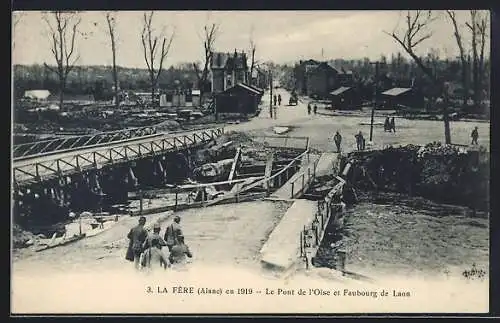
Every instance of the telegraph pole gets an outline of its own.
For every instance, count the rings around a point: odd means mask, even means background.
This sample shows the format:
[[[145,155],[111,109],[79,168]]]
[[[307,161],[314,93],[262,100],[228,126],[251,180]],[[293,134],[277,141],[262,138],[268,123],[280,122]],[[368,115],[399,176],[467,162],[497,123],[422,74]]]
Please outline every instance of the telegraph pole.
[[[375,65],[375,75],[374,94],[373,105],[371,113],[370,132],[369,142],[370,141],[372,141],[373,135],[374,115],[374,113],[378,103],[378,92],[379,72],[379,66],[385,63],[383,63],[379,61],[374,61],[376,62],[370,62],[370,64]]]
[[[270,105],[269,107],[270,111],[270,115],[271,119],[273,117],[272,113],[273,113],[272,107],[273,103],[273,83],[272,72],[270,68],[269,70],[269,76],[270,94]]]

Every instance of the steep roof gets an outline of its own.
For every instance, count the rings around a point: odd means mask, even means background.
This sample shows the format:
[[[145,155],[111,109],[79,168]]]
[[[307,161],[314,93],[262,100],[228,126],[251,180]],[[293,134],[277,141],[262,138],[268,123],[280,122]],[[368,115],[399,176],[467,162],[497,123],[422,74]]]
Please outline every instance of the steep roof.
[[[212,69],[247,69],[247,58],[245,53],[241,52],[239,53],[235,51],[234,53],[213,52],[212,55],[211,63],[210,65]]]
[[[339,88],[331,92],[330,94],[336,96],[341,94],[351,89],[351,87],[339,87]]]

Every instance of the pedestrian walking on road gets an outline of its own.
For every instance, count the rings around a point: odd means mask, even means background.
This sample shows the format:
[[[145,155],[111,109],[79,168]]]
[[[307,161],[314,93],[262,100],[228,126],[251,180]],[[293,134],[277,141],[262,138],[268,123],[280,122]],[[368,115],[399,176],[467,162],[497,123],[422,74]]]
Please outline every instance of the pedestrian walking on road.
[[[390,121],[390,128],[394,133],[396,132],[395,127],[395,119],[393,116]]]
[[[313,108],[314,115],[318,114],[317,113],[317,105],[315,104]]]
[[[471,144],[473,145],[477,145],[478,143],[478,127],[476,126],[473,130],[471,134],[472,141]]]
[[[358,152],[359,151],[364,150],[364,138],[361,131],[359,131],[359,133],[355,135],[357,147]]]
[[[140,257],[143,250],[143,245],[147,237],[147,232],[144,227],[147,219],[142,215],[139,219],[139,224],[130,230],[127,236],[129,240],[129,245],[127,250],[126,259],[130,261],[133,261],[136,269],[140,269]]]
[[[273,113],[274,119],[277,119],[277,106],[275,106],[277,105],[273,106]]]
[[[170,251],[171,251],[173,246],[179,244],[178,237],[183,235],[181,225],[180,227],[180,222],[181,220],[179,216],[175,216],[173,221],[166,229],[165,236],[164,234],[164,239],[169,250]]]
[[[274,104],[272,105],[276,106],[277,102],[277,96],[275,95],[274,94],[273,99]]]
[[[282,105],[281,104],[282,99],[280,94],[279,93],[277,98],[278,102],[278,105]]]
[[[307,107],[308,113],[309,116],[311,113],[311,105],[309,102]]]
[[[336,145],[337,151],[339,154],[341,151],[341,145],[342,137],[338,130],[334,136],[334,141]]]
[[[384,132],[391,131],[391,129],[390,118],[388,117],[386,117],[384,124]]]

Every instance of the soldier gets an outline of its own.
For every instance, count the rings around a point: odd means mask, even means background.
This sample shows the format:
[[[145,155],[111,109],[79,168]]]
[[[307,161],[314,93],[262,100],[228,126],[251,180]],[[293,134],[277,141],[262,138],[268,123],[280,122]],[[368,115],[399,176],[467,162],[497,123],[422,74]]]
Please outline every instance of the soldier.
[[[395,119],[393,116],[390,121],[390,130],[393,130],[391,131],[396,132],[395,127]]]
[[[143,244],[147,236],[147,231],[143,228],[146,222],[146,218],[142,215],[139,219],[139,224],[130,230],[130,231],[126,237],[130,240],[127,252],[126,259],[130,261],[133,261],[136,269],[139,269],[140,262],[139,262],[142,251]]]
[[[181,220],[179,216],[175,216],[174,219],[173,223],[166,228],[166,233],[165,231],[164,239],[169,250],[170,251],[171,251],[173,246],[177,244],[178,244],[178,237],[183,235],[180,223]]]
[[[337,151],[338,152],[340,153],[341,149],[341,145],[342,137],[339,132],[340,131],[337,131],[334,137],[334,141],[336,145]]]
[[[317,113],[317,105],[315,104],[313,108],[314,115],[318,114]]]
[[[189,248],[184,242],[184,236],[180,235],[178,237],[178,244],[172,247],[169,258],[170,262],[175,265],[181,265],[185,264],[186,260],[186,256],[190,258],[193,256]]]
[[[281,104],[282,99],[280,94],[279,93],[277,98],[278,102],[278,105],[282,105]]]
[[[359,133],[355,135],[357,147],[357,151],[358,150],[360,151],[364,149],[363,145],[364,139],[364,138],[361,131],[359,131]]]
[[[150,270],[155,268],[158,264],[161,268],[165,269],[169,266],[169,262],[167,258],[164,254],[161,249],[162,247],[160,238],[154,237],[151,241],[150,246],[144,251],[141,265],[145,268]]]
[[[473,145],[477,145],[478,143],[478,127],[476,126],[473,130],[471,134],[472,141],[471,144]]]
[[[309,102],[307,106],[308,114],[309,116],[311,113],[311,105]]]
[[[159,223],[155,223],[153,227],[153,232],[149,234],[143,244],[143,250],[145,250],[151,247],[152,245],[152,240],[154,239],[158,239],[158,242],[160,246],[160,248],[167,245],[165,241],[160,235],[161,227]]]
[[[277,98],[276,94],[273,96],[273,100],[274,104],[272,105],[276,106],[277,102]]]

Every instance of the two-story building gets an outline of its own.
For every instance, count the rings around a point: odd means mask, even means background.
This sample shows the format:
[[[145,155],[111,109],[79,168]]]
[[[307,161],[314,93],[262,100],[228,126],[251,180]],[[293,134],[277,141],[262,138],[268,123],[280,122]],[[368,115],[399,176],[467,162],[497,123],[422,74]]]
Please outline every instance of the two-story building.
[[[239,83],[249,83],[248,67],[246,54],[242,52],[238,53],[235,49],[234,53],[213,52],[210,64],[211,78],[211,90],[213,94],[221,93]]]

